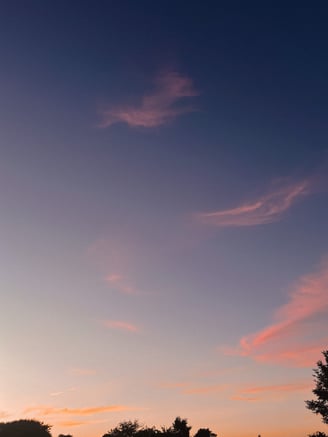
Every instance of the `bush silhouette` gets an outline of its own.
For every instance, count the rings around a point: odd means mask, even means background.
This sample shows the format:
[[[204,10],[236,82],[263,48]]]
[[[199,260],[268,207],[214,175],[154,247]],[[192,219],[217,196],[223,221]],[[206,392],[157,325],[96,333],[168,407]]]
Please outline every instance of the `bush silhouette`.
[[[51,426],[45,424],[41,422],[34,420],[18,420],[4,423],[0,423],[0,437],[52,437],[50,432]]]

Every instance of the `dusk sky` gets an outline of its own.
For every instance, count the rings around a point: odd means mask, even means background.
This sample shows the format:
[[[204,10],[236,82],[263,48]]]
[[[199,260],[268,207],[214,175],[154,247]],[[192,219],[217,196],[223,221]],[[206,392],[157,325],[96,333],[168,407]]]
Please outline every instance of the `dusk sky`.
[[[53,425],[52,434],[69,433],[77,437],[99,437],[122,420],[137,419],[150,426],[169,426],[177,415],[188,419],[193,431],[209,427],[221,437],[300,437],[324,428],[319,419],[304,407],[313,387],[312,369],[328,344],[328,56],[328,6],[326,2],[238,2],[166,0],[2,0],[0,11],[0,144],[1,256],[0,381],[0,422],[30,417]]]

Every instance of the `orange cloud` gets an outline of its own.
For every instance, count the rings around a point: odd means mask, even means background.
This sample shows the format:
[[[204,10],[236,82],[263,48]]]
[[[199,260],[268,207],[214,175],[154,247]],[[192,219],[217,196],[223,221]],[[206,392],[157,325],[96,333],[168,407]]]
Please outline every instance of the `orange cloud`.
[[[313,365],[327,341],[326,329],[322,325],[322,318],[328,314],[328,261],[326,260],[317,272],[302,277],[296,286],[291,291],[288,302],[280,307],[274,314],[274,322],[258,332],[241,338],[238,349],[225,350],[229,354],[238,354],[244,356],[249,356],[260,362],[273,362],[290,364],[298,366],[304,366]]]
[[[215,226],[224,227],[235,227],[261,225],[271,223],[279,220],[283,213],[289,209],[298,199],[307,195],[310,193],[310,182],[305,180],[296,184],[286,186],[271,192],[250,203],[246,203],[232,209],[215,211],[211,212],[206,212],[195,214],[195,218],[202,223]]]
[[[106,406],[95,407],[79,408],[60,408],[48,406],[41,406],[29,407],[24,410],[24,413],[35,413],[42,416],[53,415],[67,415],[84,416],[102,413],[109,412],[128,411],[129,409],[128,407],[119,405],[110,405]]]
[[[89,424],[89,422],[87,421],[60,421],[62,422],[57,422],[58,425],[65,427],[72,427],[84,425]]]
[[[104,320],[102,323],[104,327],[112,329],[125,330],[123,331],[135,332],[139,331],[139,328],[135,325],[123,321],[113,320]]]
[[[102,116],[103,120],[99,127],[105,128],[120,122],[125,123],[131,127],[138,127],[151,128],[157,126],[163,125],[183,114],[196,110],[192,107],[184,105],[175,105],[183,99],[193,97],[198,95],[197,91],[194,89],[192,81],[190,78],[182,76],[178,73],[174,71],[170,71],[162,74],[156,80],[156,88],[154,92],[143,97],[139,105],[130,105],[111,108],[103,111]]]

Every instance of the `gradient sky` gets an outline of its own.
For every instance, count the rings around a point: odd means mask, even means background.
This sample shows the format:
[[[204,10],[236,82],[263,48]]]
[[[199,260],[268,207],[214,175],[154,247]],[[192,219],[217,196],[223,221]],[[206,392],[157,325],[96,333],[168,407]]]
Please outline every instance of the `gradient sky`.
[[[328,8],[326,2],[246,2],[123,0],[85,1],[3,0],[0,12],[0,142],[1,146],[0,179],[1,218],[0,418],[7,421],[25,417],[38,419],[53,425],[53,435],[70,432],[76,437],[99,437],[122,420],[136,418],[148,425],[169,425],[177,415],[188,418],[192,428],[209,427],[223,437],[280,436],[298,437],[324,428],[319,419],[305,409],[304,400],[311,398],[312,369],[328,344],[328,184],[327,171],[328,57]]]

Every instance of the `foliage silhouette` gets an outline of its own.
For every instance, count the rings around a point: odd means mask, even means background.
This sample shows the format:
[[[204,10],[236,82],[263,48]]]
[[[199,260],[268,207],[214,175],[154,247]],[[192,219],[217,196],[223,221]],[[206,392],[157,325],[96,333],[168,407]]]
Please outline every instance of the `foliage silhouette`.
[[[325,363],[320,360],[317,363],[317,368],[312,370],[315,372],[313,374],[316,385],[312,392],[317,398],[317,400],[310,400],[306,401],[306,407],[312,411],[316,414],[321,414],[323,423],[328,424],[328,350],[322,352],[325,359]],[[316,437],[322,437],[321,435]]]
[[[327,434],[323,433],[325,432],[318,431],[312,434],[309,434],[308,437],[328,437]]]
[[[190,437],[191,426],[188,425],[187,419],[181,419],[178,415],[169,428],[163,427],[160,430],[154,427],[149,427],[143,426],[136,420],[132,421],[130,420],[121,422],[114,428],[113,428],[103,435],[103,437]],[[0,437],[52,437],[50,432],[51,426],[35,420],[16,420],[16,421],[0,423]],[[193,437],[218,437],[208,428],[200,428]],[[59,434],[58,437],[73,437],[69,434]],[[319,434],[311,437],[325,437]]]
[[[190,437],[190,431],[191,427],[188,426],[187,419],[181,419],[180,417],[176,417],[172,424],[170,428],[162,427],[160,431],[154,427],[149,427],[141,426],[137,420],[133,421],[124,421],[114,428],[113,428],[103,435],[103,437]],[[216,437],[216,435],[212,433],[208,434],[209,433],[197,437]]]
[[[137,420],[133,421],[124,421],[120,423],[119,424],[119,425],[109,431],[105,434],[104,433],[103,437],[135,437],[140,429],[141,431],[141,426]]]
[[[196,433],[194,436],[195,437],[216,437],[218,436],[214,433],[208,428],[200,428]]]
[[[16,421],[0,423],[0,437],[52,437],[50,432],[51,426],[45,424],[41,422],[34,420],[16,420]]]
[[[182,437],[189,437],[190,435],[190,431],[192,427],[187,425],[187,419],[182,419],[178,416],[174,421],[172,425],[172,429],[175,436]]]

